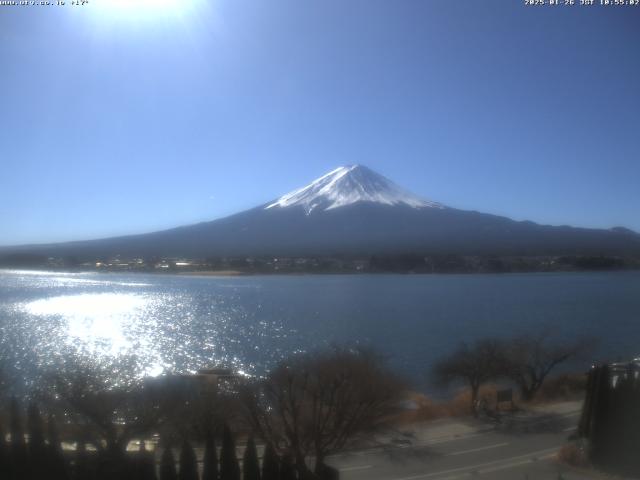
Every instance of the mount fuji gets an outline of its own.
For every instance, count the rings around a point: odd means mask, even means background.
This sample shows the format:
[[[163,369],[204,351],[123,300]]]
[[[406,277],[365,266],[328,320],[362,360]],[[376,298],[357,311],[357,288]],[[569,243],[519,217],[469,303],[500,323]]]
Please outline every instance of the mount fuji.
[[[120,255],[131,258],[152,256],[201,258],[229,256],[294,256],[412,254],[509,255],[640,255],[640,234],[619,227],[609,230],[540,225],[529,221],[515,221],[505,217],[452,208],[408,192],[385,177],[364,166],[354,165],[337,168],[307,185],[255,208],[212,221],[152,233],[88,241],[17,247],[0,249],[0,254],[22,252],[54,256],[72,255],[89,259]]]
[[[423,207],[444,208],[440,204],[423,199],[403,189],[388,179],[361,165],[353,165],[338,168],[319,178],[308,185],[285,195],[265,207],[266,209],[302,206],[307,214],[312,213],[314,209],[325,211],[361,202],[375,203],[383,205],[402,205],[417,208]]]

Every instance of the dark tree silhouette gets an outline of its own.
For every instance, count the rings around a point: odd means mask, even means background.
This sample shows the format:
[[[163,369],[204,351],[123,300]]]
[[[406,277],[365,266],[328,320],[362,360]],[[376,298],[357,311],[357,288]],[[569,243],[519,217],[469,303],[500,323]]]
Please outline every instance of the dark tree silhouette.
[[[178,477],[179,480],[198,480],[199,476],[198,475],[197,461],[195,453],[190,443],[186,440],[184,440],[182,446],[180,454],[180,467]]]
[[[53,416],[49,415],[47,423],[48,443],[47,449],[48,453],[49,475],[49,480],[68,480],[69,476],[69,472],[62,450],[56,422]]]
[[[10,452],[10,457],[11,471],[14,478],[19,479],[25,478],[28,473],[28,468],[27,451],[22,424],[21,413],[17,398],[12,397],[10,407],[10,433],[11,437]]]
[[[240,469],[236,454],[236,448],[234,438],[228,425],[225,425],[223,431],[223,439],[221,453],[221,457],[220,480],[240,480]]]
[[[176,468],[176,464],[174,456],[171,447],[171,445],[167,445],[161,457],[160,474],[160,480],[177,480],[178,478]]]
[[[255,443],[253,437],[249,437],[245,450],[243,458],[243,480],[260,480],[260,467]]]
[[[218,466],[218,461],[214,435],[212,429],[209,428],[207,432],[205,442],[204,463],[202,480],[218,480],[219,471]]]
[[[45,446],[44,435],[44,428],[42,418],[39,409],[34,403],[30,403],[27,412],[27,429],[29,437],[29,452],[32,457],[35,455],[42,455]]]
[[[285,454],[282,459],[281,463],[279,480],[297,480],[298,477],[296,473],[296,469],[294,466],[292,457],[288,454]]]
[[[9,461],[9,454],[7,446],[5,440],[5,432],[1,424],[0,426],[0,478],[10,478],[11,471]]]
[[[438,384],[447,385],[456,380],[466,382],[471,389],[471,402],[470,409],[473,415],[477,415],[477,405],[479,390],[482,385],[488,381],[496,378],[503,373],[505,362],[505,347],[502,341],[494,339],[484,339],[476,341],[473,345],[462,344],[453,353],[437,362],[432,369]]]
[[[27,429],[29,441],[28,446],[29,460],[31,472],[34,478],[43,478],[49,474],[49,469],[47,452],[44,437],[44,427],[42,418],[39,409],[34,403],[30,403],[27,412]]]
[[[279,480],[280,476],[280,472],[279,459],[271,443],[267,443],[263,457],[262,472],[262,480]]]
[[[89,466],[88,458],[86,448],[84,441],[79,441],[81,442],[77,442],[75,454],[75,462],[74,474],[73,476],[74,480],[86,480],[92,478]]]
[[[339,480],[340,476],[339,470],[331,466],[324,464],[322,464],[315,473],[316,473],[317,477],[323,480]]]
[[[154,455],[146,450],[144,441],[141,441],[139,450],[138,454],[137,465],[137,471],[136,480],[156,480],[155,464],[154,459]]]

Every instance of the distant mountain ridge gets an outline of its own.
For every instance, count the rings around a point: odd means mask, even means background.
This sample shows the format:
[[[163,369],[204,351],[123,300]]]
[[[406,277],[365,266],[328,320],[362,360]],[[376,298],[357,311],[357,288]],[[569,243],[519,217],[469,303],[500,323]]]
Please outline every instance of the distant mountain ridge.
[[[527,221],[521,222],[494,215],[451,208],[408,192],[385,177],[364,166],[353,165],[338,168],[305,186],[255,208],[216,220],[152,233],[86,241],[15,247],[0,249],[0,254],[20,252],[54,256],[72,255],[91,259],[120,255],[131,258],[153,256],[202,258],[228,256],[306,256],[400,254],[517,255],[640,255],[640,235],[623,227],[608,230],[542,225]]]

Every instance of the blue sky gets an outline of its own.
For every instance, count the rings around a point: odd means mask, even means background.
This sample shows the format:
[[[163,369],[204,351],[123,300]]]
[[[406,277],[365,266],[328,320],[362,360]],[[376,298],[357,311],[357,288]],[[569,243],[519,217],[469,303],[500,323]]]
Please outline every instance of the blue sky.
[[[148,231],[217,218],[270,200],[340,165],[361,162],[416,193],[444,204],[546,223],[601,227],[624,225],[640,231],[640,54],[640,7],[527,7],[520,1],[271,0],[267,2],[230,0],[139,0],[140,6],[127,8],[127,0],[94,0],[82,7],[0,7],[0,245],[57,241]]]

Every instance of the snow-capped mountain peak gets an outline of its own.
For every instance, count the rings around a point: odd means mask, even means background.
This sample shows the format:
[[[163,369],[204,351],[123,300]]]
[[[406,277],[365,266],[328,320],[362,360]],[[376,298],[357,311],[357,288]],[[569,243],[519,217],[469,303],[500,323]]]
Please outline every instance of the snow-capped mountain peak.
[[[308,215],[314,211],[320,211],[329,210],[360,202],[366,202],[387,205],[403,205],[415,208],[445,208],[440,204],[424,199],[403,189],[387,178],[362,165],[351,165],[337,168],[321,177],[304,187],[291,192],[268,204],[264,209],[283,208],[298,206],[302,206]]]

